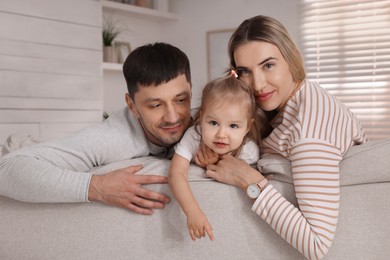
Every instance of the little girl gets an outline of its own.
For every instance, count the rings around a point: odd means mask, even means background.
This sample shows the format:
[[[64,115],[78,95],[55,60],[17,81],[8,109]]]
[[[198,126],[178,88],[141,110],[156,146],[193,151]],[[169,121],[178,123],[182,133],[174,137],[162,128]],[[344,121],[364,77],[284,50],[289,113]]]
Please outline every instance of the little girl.
[[[230,154],[243,160],[250,164],[255,164],[259,158],[259,125],[256,114],[256,106],[253,94],[249,86],[235,78],[238,76],[233,71],[231,76],[211,81],[203,88],[201,105],[194,119],[194,125],[187,130],[180,142],[175,146],[175,153],[172,160],[168,178],[169,184],[174,195],[187,217],[187,222],[190,235],[193,240],[203,237],[207,234],[211,240],[214,240],[212,229],[205,215],[192,194],[188,181],[188,171],[191,160],[193,161],[202,142],[218,155]]]

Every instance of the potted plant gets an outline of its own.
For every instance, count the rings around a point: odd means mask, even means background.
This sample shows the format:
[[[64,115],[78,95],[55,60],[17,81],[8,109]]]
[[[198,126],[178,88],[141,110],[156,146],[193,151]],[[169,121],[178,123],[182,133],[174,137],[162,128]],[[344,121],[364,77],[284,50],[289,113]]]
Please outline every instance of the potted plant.
[[[118,63],[118,57],[117,52],[114,45],[114,41],[119,34],[123,31],[123,28],[119,27],[117,23],[115,22],[114,21],[112,17],[104,17],[103,29],[102,33],[103,45],[103,61],[105,62]]]

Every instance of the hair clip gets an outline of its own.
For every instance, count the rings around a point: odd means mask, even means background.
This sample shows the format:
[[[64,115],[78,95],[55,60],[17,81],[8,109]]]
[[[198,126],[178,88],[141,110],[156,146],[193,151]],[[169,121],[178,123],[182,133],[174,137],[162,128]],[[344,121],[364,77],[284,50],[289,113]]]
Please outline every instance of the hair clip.
[[[235,70],[231,70],[230,72],[230,76],[236,78],[238,78],[238,75],[236,71]]]

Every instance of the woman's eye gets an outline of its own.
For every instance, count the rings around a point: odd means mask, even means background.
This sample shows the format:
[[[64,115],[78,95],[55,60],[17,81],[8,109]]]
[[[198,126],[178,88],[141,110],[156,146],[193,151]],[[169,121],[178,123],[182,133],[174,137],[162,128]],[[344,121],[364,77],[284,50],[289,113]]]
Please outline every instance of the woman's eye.
[[[250,73],[250,71],[249,70],[241,69],[242,70],[238,70],[237,73],[239,77],[247,77]]]
[[[264,63],[264,68],[268,70],[272,68],[274,65],[273,63],[266,63],[265,65]]]

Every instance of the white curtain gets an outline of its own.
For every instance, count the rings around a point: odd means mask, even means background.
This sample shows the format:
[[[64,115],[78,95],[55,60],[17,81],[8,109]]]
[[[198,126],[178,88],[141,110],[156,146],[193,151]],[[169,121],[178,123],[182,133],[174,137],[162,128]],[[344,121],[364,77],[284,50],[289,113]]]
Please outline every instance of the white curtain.
[[[318,81],[324,87],[345,103],[360,120],[366,129],[370,140],[390,138],[390,0],[381,1],[347,0],[301,0],[301,38],[308,79]]]

